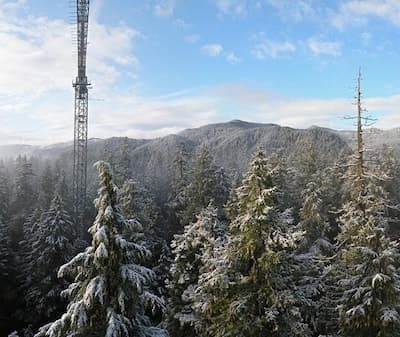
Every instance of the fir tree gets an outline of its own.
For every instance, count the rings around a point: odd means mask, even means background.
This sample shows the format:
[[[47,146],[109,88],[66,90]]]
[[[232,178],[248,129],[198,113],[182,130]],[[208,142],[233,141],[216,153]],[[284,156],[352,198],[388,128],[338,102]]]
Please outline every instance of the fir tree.
[[[32,179],[34,175],[32,167],[32,163],[25,157],[18,157],[16,161],[16,168],[17,174],[15,183],[16,195],[16,199],[14,203],[14,212],[19,213],[23,212],[26,210],[31,210],[35,200],[35,196]]]
[[[206,241],[202,251],[198,280],[193,290],[189,294],[188,298],[195,316],[194,327],[199,336],[210,336],[208,328],[212,322],[213,308],[215,303],[215,299],[219,297],[227,287],[229,283],[226,272],[228,265],[224,257],[224,253],[226,238],[226,230],[220,230],[225,227],[218,219],[218,213],[216,208],[209,207],[202,213],[203,217],[202,221],[206,224],[212,224],[213,231],[213,235],[209,235],[205,237]]]
[[[4,276],[5,277],[8,276],[10,264],[11,256],[11,251],[9,243],[9,239],[8,226],[3,222],[1,218],[0,219],[0,276],[2,280]]]
[[[168,237],[172,237],[173,235],[181,230],[180,221],[181,220],[180,215],[184,213],[185,207],[185,190],[188,184],[188,176],[187,172],[188,168],[188,155],[185,148],[184,143],[178,144],[178,149],[172,165],[171,170],[173,174],[170,195],[169,193],[168,200],[168,206],[167,210],[168,214]]]
[[[308,183],[305,189],[302,193],[302,206],[300,210],[300,221],[298,227],[304,234],[303,239],[300,244],[297,253],[293,257],[293,276],[295,280],[297,297],[300,303],[300,309],[303,319],[308,325],[313,335],[318,336],[324,333],[326,326],[332,322],[325,322],[321,324],[324,319],[324,314],[320,314],[325,311],[327,306],[323,305],[326,299],[326,291],[329,287],[323,282],[327,280],[323,275],[326,258],[334,255],[334,247],[327,238],[327,234],[329,227],[318,177],[314,174],[312,181]]]
[[[354,161],[350,161],[348,172],[344,179],[349,191],[347,202],[343,205],[339,219],[342,228],[338,238],[341,247],[335,271],[340,281],[343,293],[339,303],[339,320],[341,333],[345,336],[383,337],[400,335],[400,282],[398,261],[400,256],[398,252],[398,244],[389,240],[386,232],[388,225],[387,209],[390,204],[386,192],[382,187],[383,177],[377,172],[371,172],[365,165],[362,121],[369,120],[362,116],[361,97],[361,75],[359,72],[357,91],[357,150],[354,157]]]
[[[44,209],[48,209],[52,201],[52,196],[54,195],[55,189],[55,178],[52,170],[50,164],[47,164],[41,178],[40,191],[40,193],[39,198],[41,203],[41,207]]]
[[[348,201],[343,207],[340,219],[342,226],[339,241],[341,245],[340,258],[336,267],[343,295],[340,300],[339,313],[341,331],[344,336],[377,336],[382,337],[399,335],[400,323],[400,282],[398,263],[400,256],[398,252],[398,244],[390,241],[387,235],[388,220],[386,214],[387,201],[384,191],[375,180],[375,177],[369,177],[368,182],[364,180],[361,192]]]
[[[66,336],[104,336],[108,337],[151,336],[162,336],[162,331],[152,326],[146,314],[146,306],[154,307],[161,304],[159,298],[148,292],[148,285],[153,277],[152,271],[141,265],[144,258],[149,255],[148,250],[139,244],[125,240],[121,234],[128,224],[122,215],[117,204],[117,188],[113,183],[109,165],[104,162],[97,162],[96,166],[98,170],[100,179],[100,186],[95,204],[98,212],[95,222],[89,229],[92,239],[92,244],[84,252],[79,254],[66,264],[61,267],[58,273],[59,277],[68,276],[74,276],[74,282],[62,293],[70,298],[66,313],[59,319],[41,328],[37,336],[59,337]]]
[[[159,210],[151,194],[146,187],[142,186],[139,182],[130,179],[125,181],[118,196],[122,211],[127,219],[135,218],[142,224],[145,229],[145,232],[149,232],[150,235],[154,234],[154,228],[159,218]]]
[[[16,247],[18,243],[23,237],[23,223],[35,206],[36,202],[36,196],[33,185],[33,178],[34,174],[32,168],[32,164],[25,156],[23,157],[19,156],[16,161],[16,168],[17,174],[15,184],[15,199],[12,205],[12,211],[13,215],[11,220],[10,233],[13,247]]]
[[[5,169],[4,164],[1,160],[0,163],[0,218],[4,221],[8,220],[10,217],[10,211],[11,191],[11,187],[10,187],[8,175]]]
[[[179,202],[183,205],[177,208],[183,210],[178,214],[181,224],[187,224],[196,220],[195,217],[200,213],[202,209],[207,207],[211,200],[213,201],[216,207],[220,209],[224,206],[229,193],[229,189],[227,185],[227,178],[225,174],[214,165],[209,151],[207,147],[202,146],[196,154],[192,165],[188,173],[188,184],[179,196]]]
[[[34,241],[32,243],[30,269],[33,280],[25,296],[26,303],[31,312],[35,312],[35,324],[53,319],[64,309],[64,303],[60,299],[60,294],[62,290],[66,285],[64,281],[57,279],[57,268],[69,261],[75,252],[75,245],[77,237],[71,218],[64,208],[61,198],[57,195],[55,195],[48,210],[42,214],[39,223],[32,228]]]
[[[328,241],[326,237],[329,228],[329,224],[327,220],[327,217],[323,202],[323,198],[321,188],[316,184],[318,183],[312,181],[307,184],[305,189],[302,193],[302,200],[303,198],[302,206],[300,210],[300,218],[299,227],[305,234],[301,244],[303,252],[311,250],[316,255],[324,254],[332,252],[332,246]]]
[[[23,225],[23,240],[19,241],[18,252],[18,256],[19,274],[18,276],[20,291],[25,294],[33,286],[34,262],[36,257],[33,254],[33,246],[37,239],[39,223],[41,218],[42,210],[37,207],[27,218]]]
[[[289,231],[287,222],[284,216],[280,213],[276,188],[273,183],[271,172],[268,168],[268,163],[262,151],[259,151],[255,157],[241,187],[237,188],[237,215],[230,223],[227,246],[223,257],[228,263],[227,276],[229,280],[228,287],[224,290],[220,289],[220,294],[211,307],[211,323],[208,327],[208,336],[222,337],[235,336],[307,336],[308,329],[302,322],[299,309],[295,306],[296,300],[290,278],[290,267],[288,255],[300,237],[299,233]]]
[[[201,270],[204,266],[203,254],[209,248],[210,244],[215,238],[218,227],[219,228],[216,209],[210,205],[198,215],[197,221],[185,226],[184,234],[176,235],[171,244],[174,259],[170,269],[171,279],[167,286],[170,292],[169,313],[169,330],[173,336],[197,336],[196,329],[198,322],[198,317],[196,317],[194,307],[194,295]]]

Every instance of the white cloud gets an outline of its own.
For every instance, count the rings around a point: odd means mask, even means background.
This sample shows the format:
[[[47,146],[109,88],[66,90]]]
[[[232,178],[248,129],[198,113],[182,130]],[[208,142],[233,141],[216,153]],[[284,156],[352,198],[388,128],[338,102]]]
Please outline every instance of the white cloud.
[[[191,24],[182,19],[175,19],[174,22],[175,27],[176,27],[181,30],[183,31],[188,30],[191,26]]]
[[[256,44],[252,50],[252,54],[257,58],[262,60],[268,58],[275,58],[283,54],[289,54],[295,52],[297,48],[293,43],[287,41],[281,42],[270,40],[264,39],[264,40]]]
[[[9,131],[3,134],[17,133],[21,140],[33,139],[34,134],[42,138],[44,143],[50,137],[52,124],[58,121],[72,130],[73,110],[73,95],[72,82],[77,73],[76,66],[76,46],[72,43],[71,26],[61,20],[53,20],[46,17],[40,17],[29,14],[28,7],[24,7],[24,1],[0,1],[0,42],[2,49],[0,56],[0,117],[4,125]],[[88,50],[88,76],[94,87],[94,96],[104,96],[120,77],[128,75],[121,69],[128,67],[135,73],[139,63],[135,56],[134,44],[140,33],[122,24],[111,26],[103,25],[96,21],[96,17],[90,17],[89,41]],[[73,136],[70,131],[68,139]],[[54,97],[59,98],[55,102]]]
[[[200,36],[197,34],[190,34],[185,37],[185,41],[189,43],[193,43],[192,44],[197,42],[198,40],[199,42]]]
[[[201,49],[204,54],[211,57],[216,57],[220,55],[223,51],[223,46],[217,43],[212,43],[214,44],[208,44],[204,45]]]
[[[243,16],[247,14],[250,4],[250,0],[213,0],[214,3],[218,10],[220,14],[224,15],[239,16]]]
[[[348,0],[340,4],[339,11],[333,16],[332,23],[338,28],[343,29],[345,26],[353,24],[367,24],[369,17],[378,17],[391,23],[397,26],[400,26],[400,1],[396,0]]]
[[[175,0],[157,0],[153,8],[154,12],[155,15],[161,17],[169,17],[173,15],[175,10],[175,6],[176,4]]]
[[[53,90],[70,90],[72,80],[76,73],[76,47],[72,42],[70,32],[72,27],[63,21],[59,20],[52,20],[46,17],[22,16],[9,16],[6,6],[8,3],[0,3],[0,42],[2,49],[0,56],[0,96],[14,96],[16,102],[32,99]],[[93,21],[90,21],[88,55],[88,75],[93,83],[102,87],[114,83],[121,74],[118,67],[122,65],[128,65],[135,69],[139,63],[134,54],[134,41],[140,34],[136,31],[124,25],[112,26],[106,26]]]
[[[367,32],[363,32],[362,34],[361,32],[360,38],[363,45],[364,47],[369,46],[369,45],[371,41],[372,36],[371,33]]]
[[[315,38],[312,38],[308,39],[307,44],[312,53],[317,56],[324,55],[336,56],[340,56],[341,54],[341,45],[339,42],[325,41],[320,40]]]
[[[343,119],[344,116],[350,115],[356,113],[352,100],[349,98],[341,98],[323,99],[315,98],[295,99],[277,94],[262,88],[254,87],[238,84],[231,84],[218,87],[211,90],[209,94],[220,101],[220,105],[224,102],[231,106],[235,106],[239,112],[238,118],[251,121],[272,123],[299,128],[305,128],[315,125],[333,128],[353,128],[353,125]],[[371,97],[364,100],[364,107],[366,107],[372,116],[381,116],[375,126],[380,128],[389,129],[400,124],[400,116],[399,112],[400,100],[400,94],[384,97]]]
[[[277,10],[280,17],[291,20],[297,21],[301,21],[305,19],[309,19],[315,17],[316,13],[315,5],[313,0],[295,0],[297,1],[289,0],[266,0],[267,4],[268,4]]]
[[[226,59],[229,63],[234,64],[240,63],[240,61],[241,61],[239,57],[238,58],[234,52],[229,52],[227,53],[226,54]]]

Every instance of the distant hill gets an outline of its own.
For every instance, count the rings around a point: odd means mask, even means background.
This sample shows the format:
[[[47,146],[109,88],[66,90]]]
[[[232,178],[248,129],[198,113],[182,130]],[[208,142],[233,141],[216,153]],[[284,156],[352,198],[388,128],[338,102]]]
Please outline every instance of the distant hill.
[[[307,148],[305,144],[312,144],[320,160],[327,164],[335,162],[342,154],[350,152],[355,140],[355,133],[351,131],[341,131],[313,126],[307,129],[297,129],[271,124],[250,123],[238,120],[234,120],[226,123],[211,124],[197,128],[187,129],[177,134],[154,139],[129,139],[122,137],[117,137],[106,139],[91,139],[88,143],[88,155],[89,165],[100,159],[107,159],[107,153],[111,153],[116,162],[121,155],[124,142],[128,146],[132,172],[135,178],[156,185],[158,189],[167,189],[172,174],[171,169],[179,146],[183,145],[190,158],[199,146],[204,145],[208,146],[217,165],[222,166],[229,172],[237,171],[244,172],[247,168],[251,158],[258,147],[263,148],[268,155],[277,152],[285,156],[292,163],[298,155]],[[0,157],[14,157],[20,154],[24,154],[50,160],[61,160],[68,166],[72,165],[73,151],[73,143],[64,143],[44,147],[24,145],[12,145],[0,146]],[[367,148],[379,150],[385,144],[392,145],[398,155],[400,151],[400,128],[386,130],[373,129],[366,132],[365,141]],[[94,169],[89,169],[89,182],[95,190]]]

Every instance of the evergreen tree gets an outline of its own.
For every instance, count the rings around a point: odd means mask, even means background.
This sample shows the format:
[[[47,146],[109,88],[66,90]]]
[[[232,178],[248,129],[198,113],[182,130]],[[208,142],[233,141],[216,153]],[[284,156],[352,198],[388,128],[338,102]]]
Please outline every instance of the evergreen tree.
[[[307,326],[303,324],[299,309],[295,306],[296,300],[292,286],[289,254],[301,235],[289,230],[287,220],[280,210],[276,188],[273,183],[271,172],[268,168],[268,163],[262,151],[259,151],[255,157],[241,187],[237,188],[237,216],[231,221],[228,236],[228,242],[223,257],[228,263],[227,274],[228,282],[220,286],[220,294],[211,307],[211,323],[208,327],[208,336],[222,337],[237,336],[307,336],[308,331]]]
[[[19,156],[16,161],[16,168],[17,174],[15,183],[16,195],[16,199],[14,203],[14,212],[19,213],[23,213],[27,210],[31,210],[36,196],[35,196],[32,179],[34,175],[32,167],[32,163],[28,160],[26,156],[23,157]]]
[[[135,218],[143,225],[145,232],[149,232],[150,235],[154,235],[154,228],[159,219],[159,210],[152,196],[148,190],[138,182],[137,182],[132,179],[125,181],[118,196],[122,211],[126,218],[130,219]]]
[[[398,263],[400,256],[398,252],[398,244],[389,240],[387,234],[388,220],[386,214],[386,209],[388,202],[384,191],[379,183],[375,181],[375,176],[363,177],[361,190],[355,186],[354,190],[359,192],[350,199],[343,207],[340,221],[342,225],[340,234],[338,238],[341,245],[340,258],[337,264],[336,269],[343,295],[340,300],[339,312],[340,326],[343,335],[355,337],[360,336],[376,336],[383,337],[400,335],[400,280]]]
[[[329,229],[329,225],[327,218],[326,210],[324,209],[323,198],[321,189],[316,182],[311,181],[307,185],[305,189],[302,193],[302,200],[303,198],[302,206],[300,210],[300,218],[299,227],[305,234],[301,244],[302,252],[311,250],[317,255],[324,254],[332,252],[332,246],[327,239],[326,236]]]
[[[195,155],[194,161],[188,173],[188,184],[184,189],[179,197],[179,202],[183,205],[179,209],[183,210],[178,214],[181,224],[187,224],[195,220],[196,215],[200,213],[202,209],[207,207],[211,200],[219,210],[224,206],[229,194],[229,189],[227,186],[227,176],[213,164],[211,156],[207,147],[202,146]]]
[[[12,212],[13,214],[10,229],[12,244],[15,248],[23,236],[23,223],[35,206],[36,202],[36,196],[33,185],[33,178],[34,174],[32,168],[32,164],[25,156],[23,157],[19,156],[16,161],[16,168],[17,174],[15,184],[15,199],[12,206]]]
[[[34,263],[36,257],[33,254],[33,246],[37,239],[38,234],[38,230],[41,218],[42,210],[37,207],[30,216],[28,216],[23,226],[23,240],[19,241],[18,252],[19,252],[18,257],[19,273],[18,278],[21,292],[25,294],[33,285]]]
[[[8,226],[4,223],[3,222],[1,218],[0,219],[0,279],[4,279],[2,278],[8,276],[11,259],[11,251],[9,243],[9,239]]]
[[[0,161],[0,218],[4,221],[8,220],[10,217],[10,210],[11,192],[11,188],[9,182],[9,178],[4,166],[4,162]]]
[[[226,288],[228,284],[228,280],[226,272],[227,262],[224,257],[224,253],[226,238],[226,230],[222,231],[220,229],[224,225],[218,219],[218,213],[216,208],[209,207],[202,213],[203,217],[202,221],[206,224],[212,224],[213,235],[207,235],[202,252],[198,279],[193,290],[188,294],[188,298],[195,316],[194,327],[199,336],[210,336],[208,327],[212,323],[213,307],[215,303],[215,299],[219,297]]]
[[[188,168],[188,155],[185,148],[184,143],[178,144],[178,149],[172,165],[171,170],[173,174],[172,179],[171,190],[168,199],[167,218],[168,216],[168,237],[172,237],[173,235],[181,230],[180,221],[179,215],[184,213],[185,207],[185,190],[188,184],[188,176],[187,172]]]
[[[40,193],[39,197],[42,209],[48,209],[52,201],[52,196],[54,195],[55,189],[55,178],[53,172],[49,163],[48,163],[45,168],[42,175],[41,179],[40,188]]]
[[[388,230],[392,237],[398,238],[400,234],[399,227],[400,229],[400,191],[398,187],[400,184],[400,162],[398,158],[394,155],[393,148],[386,145],[384,145],[382,150],[379,154],[378,163],[379,170],[385,178],[383,185],[384,190],[388,192],[388,198],[392,206],[387,209],[389,217],[389,226]]]
[[[66,286],[65,282],[57,278],[57,268],[69,261],[75,251],[74,245],[77,237],[71,218],[65,210],[60,196],[56,194],[52,201],[48,211],[43,213],[38,224],[33,228],[34,240],[32,243],[30,272],[31,270],[32,283],[26,293],[25,298],[29,312],[35,312],[34,322],[36,325],[55,318],[59,315],[64,308],[64,303],[60,299],[60,294],[62,290]]]
[[[55,189],[55,193],[57,193],[63,201],[66,209],[67,211],[72,212],[73,207],[72,204],[72,199],[66,175],[66,172],[62,169],[56,174]]]
[[[323,277],[326,258],[334,255],[334,245],[330,243],[327,237],[329,226],[326,215],[326,211],[324,207],[322,194],[318,177],[314,174],[312,181],[308,183],[305,189],[302,193],[302,206],[300,210],[300,221],[298,227],[304,234],[303,239],[300,244],[298,250],[298,254],[294,255],[292,266],[294,270],[293,275],[297,290],[296,292],[299,299],[301,313],[304,320],[308,325],[313,336],[323,335],[327,325],[332,322],[325,322],[324,316],[327,305],[325,305],[326,298],[329,294],[325,291],[330,288],[325,283],[327,277]]]
[[[95,204],[98,212],[95,222],[89,229],[92,239],[92,244],[84,252],[79,254],[66,264],[61,267],[58,273],[59,277],[74,276],[74,282],[62,293],[70,298],[66,313],[59,319],[54,322],[44,326],[36,336],[58,337],[67,336],[85,337],[90,336],[122,337],[137,336],[162,336],[162,330],[152,327],[146,313],[146,306],[154,307],[161,304],[159,298],[148,292],[148,285],[153,277],[152,271],[142,265],[143,259],[149,255],[149,251],[138,243],[126,241],[121,234],[128,224],[121,213],[117,204],[117,188],[113,183],[109,165],[104,162],[97,162],[96,166],[98,170],[100,179],[100,186]]]
[[[359,72],[357,91],[357,150],[354,157],[354,161],[350,162],[348,172],[344,179],[349,191],[347,202],[343,205],[339,219],[341,226],[341,231],[338,237],[340,244],[339,259],[335,267],[335,271],[340,281],[343,293],[339,303],[339,320],[341,333],[345,336],[386,337],[400,335],[400,285],[398,244],[389,240],[387,234],[388,221],[387,210],[389,203],[387,193],[382,187],[383,177],[377,172],[372,172],[365,167],[363,134],[362,121],[366,119],[362,116],[361,97],[361,76]]]
[[[210,205],[198,215],[197,221],[186,226],[182,235],[176,235],[171,244],[174,259],[170,269],[171,278],[168,287],[170,293],[169,314],[169,330],[173,336],[197,336],[196,327],[198,324],[198,319],[195,315],[193,304],[194,293],[198,282],[200,271],[202,269],[204,261],[202,257],[205,251],[209,248],[210,242],[214,240],[219,226],[216,209]]]

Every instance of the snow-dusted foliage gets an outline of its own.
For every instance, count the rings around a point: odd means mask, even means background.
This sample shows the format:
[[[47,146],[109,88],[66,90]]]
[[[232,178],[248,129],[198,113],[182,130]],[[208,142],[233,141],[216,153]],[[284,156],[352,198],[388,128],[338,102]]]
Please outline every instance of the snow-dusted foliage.
[[[42,210],[37,208],[28,216],[23,225],[23,239],[19,242],[19,246],[18,267],[19,268],[18,279],[21,292],[25,294],[32,286],[34,281],[33,279],[34,269],[34,265],[36,257],[32,255],[33,249],[33,245],[36,241],[39,227]]]
[[[293,277],[295,281],[297,298],[299,299],[301,313],[304,320],[308,325],[314,336],[325,331],[326,324],[321,324],[323,320],[321,313],[326,309],[322,304],[324,303],[326,292],[325,278],[323,276],[324,269],[327,258],[334,254],[334,245],[328,240],[327,235],[329,227],[323,202],[321,189],[316,182],[312,181],[307,184],[305,189],[301,195],[302,199],[302,206],[299,212],[300,220],[298,227],[304,234],[303,239],[300,244],[297,253],[293,255],[292,265],[293,269]],[[318,177],[314,173],[313,180],[318,181]]]
[[[25,300],[29,309],[35,313],[34,322],[51,319],[63,309],[64,305],[60,298],[60,293],[66,284],[57,278],[57,271],[60,266],[69,261],[75,252],[75,244],[77,237],[71,218],[64,208],[63,202],[59,196],[55,195],[48,210],[43,213],[37,223],[38,211],[34,212],[30,220],[32,226],[30,230],[32,237],[27,237],[27,242],[31,249],[30,254],[30,260],[26,261],[31,265],[26,267],[30,274],[30,284],[25,295]],[[26,232],[27,236],[29,232],[27,227]]]
[[[291,232],[289,224],[290,220],[290,212],[281,213],[279,209],[277,190],[273,183],[268,163],[262,151],[258,151],[242,184],[236,191],[237,196],[236,207],[236,216],[230,223],[227,246],[221,259],[226,259],[228,266],[226,271],[229,282],[225,281],[218,286],[226,286],[226,289],[219,289],[219,295],[215,298],[211,307],[210,323],[207,328],[207,336],[225,337],[232,336],[277,336],[281,337],[298,336],[308,336],[308,327],[303,323],[299,310],[296,306],[296,300],[290,275],[289,255],[301,237],[301,232]]]
[[[299,227],[304,233],[304,238],[301,243],[301,249],[305,252],[309,251],[315,255],[326,254],[332,252],[332,248],[326,237],[329,229],[329,224],[326,215],[322,198],[322,190],[316,182],[309,182],[302,194],[302,206],[299,213],[300,218]]]
[[[344,205],[339,220],[341,224],[341,232],[338,238],[341,245],[340,258],[336,267],[342,294],[339,307],[339,319],[341,331],[344,336],[398,336],[400,329],[400,296],[399,261],[400,257],[398,244],[389,240],[387,233],[388,219],[386,215],[388,204],[386,193],[381,186],[381,182],[377,176],[367,172],[362,176],[355,177],[350,174],[346,179],[352,179],[350,184],[353,188],[348,201]]]
[[[205,298],[200,298],[195,293],[198,286],[199,277],[200,273],[204,271],[204,253],[213,247],[213,243],[216,238],[218,230],[221,226],[217,217],[217,211],[215,207],[210,204],[207,208],[202,211],[197,217],[197,221],[186,226],[183,234],[176,235],[171,244],[172,250],[174,257],[170,272],[171,276],[167,286],[170,292],[169,313],[169,331],[174,336],[196,336],[196,326],[200,323],[195,311],[199,301],[206,300]]]
[[[58,277],[73,277],[75,281],[62,293],[69,298],[68,310],[58,320],[42,327],[36,336],[60,337],[73,336],[77,337],[96,336],[102,337],[159,336],[163,335],[163,331],[152,326],[146,314],[146,309],[162,305],[160,299],[148,291],[148,285],[153,277],[153,272],[141,264],[149,254],[148,250],[140,244],[126,240],[121,234],[129,224],[122,215],[117,204],[117,188],[113,183],[109,165],[104,162],[97,162],[96,166],[98,170],[100,179],[100,186],[95,204],[98,211],[94,224],[88,229],[93,239],[91,245],[59,269]]]
[[[204,248],[201,258],[201,265],[199,269],[199,275],[197,283],[188,297],[191,303],[191,306],[196,318],[194,325],[199,336],[209,336],[208,327],[212,321],[213,307],[215,303],[215,299],[222,294],[224,290],[228,287],[229,281],[226,271],[228,264],[226,257],[224,253],[226,238],[225,233],[221,234],[218,230],[218,226],[216,226],[216,235],[208,238],[208,241]],[[217,217],[217,210],[215,209],[209,213],[215,220],[214,224],[218,224]]]
[[[223,169],[218,169],[213,163],[211,155],[207,147],[202,146],[196,154],[193,162],[189,170],[187,178],[182,178],[189,183],[181,189],[179,192],[174,203],[178,213],[178,217],[181,224],[187,224],[196,220],[196,216],[200,213],[202,209],[206,208],[212,200],[215,206],[219,209],[223,207],[227,199],[229,193],[228,180]]]
[[[159,211],[149,191],[139,183],[131,179],[125,181],[121,189],[118,194],[118,203],[120,204],[121,210],[124,216],[131,224],[134,228],[132,235],[136,238],[139,230],[144,239],[148,248],[152,248],[157,242],[157,236],[155,232],[155,227],[159,218]],[[126,233],[130,238],[129,230],[132,228],[128,228],[128,232]]]
[[[9,231],[8,226],[4,223],[1,217],[0,218],[0,280],[4,280],[5,277],[8,276],[9,265],[11,262],[11,257],[12,259],[10,246]]]

